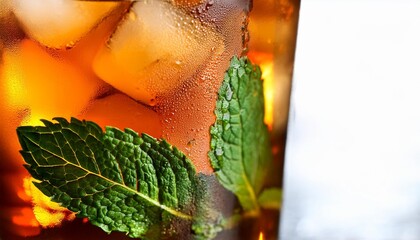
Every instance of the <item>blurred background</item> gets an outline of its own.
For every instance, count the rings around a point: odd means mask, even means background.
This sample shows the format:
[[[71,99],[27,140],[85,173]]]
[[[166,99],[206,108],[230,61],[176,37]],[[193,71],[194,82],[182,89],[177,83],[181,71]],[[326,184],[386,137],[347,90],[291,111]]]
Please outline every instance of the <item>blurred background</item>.
[[[281,219],[281,239],[288,240],[311,239],[356,239],[360,240],[401,239],[413,240],[420,239],[420,84],[420,45],[419,27],[420,23],[420,2],[413,0],[400,1],[384,0],[354,0],[350,1],[316,0],[301,0],[296,55],[293,79],[286,152],[284,187],[284,200]]]

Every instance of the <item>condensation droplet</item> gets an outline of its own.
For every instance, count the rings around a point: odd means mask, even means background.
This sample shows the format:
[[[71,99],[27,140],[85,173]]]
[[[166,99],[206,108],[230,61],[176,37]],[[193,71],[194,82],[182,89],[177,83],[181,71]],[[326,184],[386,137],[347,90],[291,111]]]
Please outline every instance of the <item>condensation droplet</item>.
[[[69,41],[71,42],[67,43],[65,47],[67,50],[72,48],[75,44],[75,42],[73,41]]]
[[[222,156],[223,154],[223,150],[221,148],[217,148],[215,152],[216,156]]]
[[[190,146],[195,142],[195,139],[190,139],[192,140],[188,141],[187,145]]]
[[[130,11],[128,14],[129,19],[133,21],[135,21],[137,17],[135,13],[136,12]]]

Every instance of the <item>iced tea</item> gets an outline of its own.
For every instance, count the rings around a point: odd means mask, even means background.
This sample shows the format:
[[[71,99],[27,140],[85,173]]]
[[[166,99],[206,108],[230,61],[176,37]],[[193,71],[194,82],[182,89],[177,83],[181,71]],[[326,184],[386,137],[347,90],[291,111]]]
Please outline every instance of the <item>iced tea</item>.
[[[281,170],[299,2],[290,0],[166,0],[105,1],[40,0],[2,0],[0,4],[0,114],[2,135],[0,139],[0,183],[4,192],[0,202],[0,239],[126,239],[130,237],[152,239],[276,239],[280,205]]]

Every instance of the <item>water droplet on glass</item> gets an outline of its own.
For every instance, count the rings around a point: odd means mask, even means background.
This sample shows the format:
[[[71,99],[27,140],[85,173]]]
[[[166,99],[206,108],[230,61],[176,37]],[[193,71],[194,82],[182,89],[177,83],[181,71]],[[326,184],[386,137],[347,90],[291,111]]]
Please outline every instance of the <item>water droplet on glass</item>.
[[[130,11],[128,14],[129,19],[133,21],[136,20],[137,17],[135,13],[136,12]]]
[[[215,152],[216,154],[216,156],[222,156],[223,154],[223,150],[221,148],[217,148]]]

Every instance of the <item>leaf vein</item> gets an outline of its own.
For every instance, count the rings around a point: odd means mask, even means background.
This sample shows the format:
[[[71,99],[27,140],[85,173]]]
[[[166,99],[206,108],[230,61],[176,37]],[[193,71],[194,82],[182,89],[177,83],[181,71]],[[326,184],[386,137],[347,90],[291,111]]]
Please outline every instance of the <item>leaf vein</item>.
[[[173,215],[184,219],[191,220],[192,216],[173,209],[165,205],[161,204],[157,201],[140,192],[138,192],[131,188],[125,185],[115,182],[114,181],[96,173],[90,171],[86,169],[83,168],[81,169],[91,174],[99,177],[105,180],[123,188],[131,192],[132,192],[140,197],[156,206],[163,210],[167,211]],[[29,139],[30,141],[36,145],[42,150],[47,152],[61,159],[71,165],[81,168],[82,167],[73,163],[72,163],[50,151],[49,150],[42,147],[31,139]],[[38,166],[40,165],[37,162]]]

